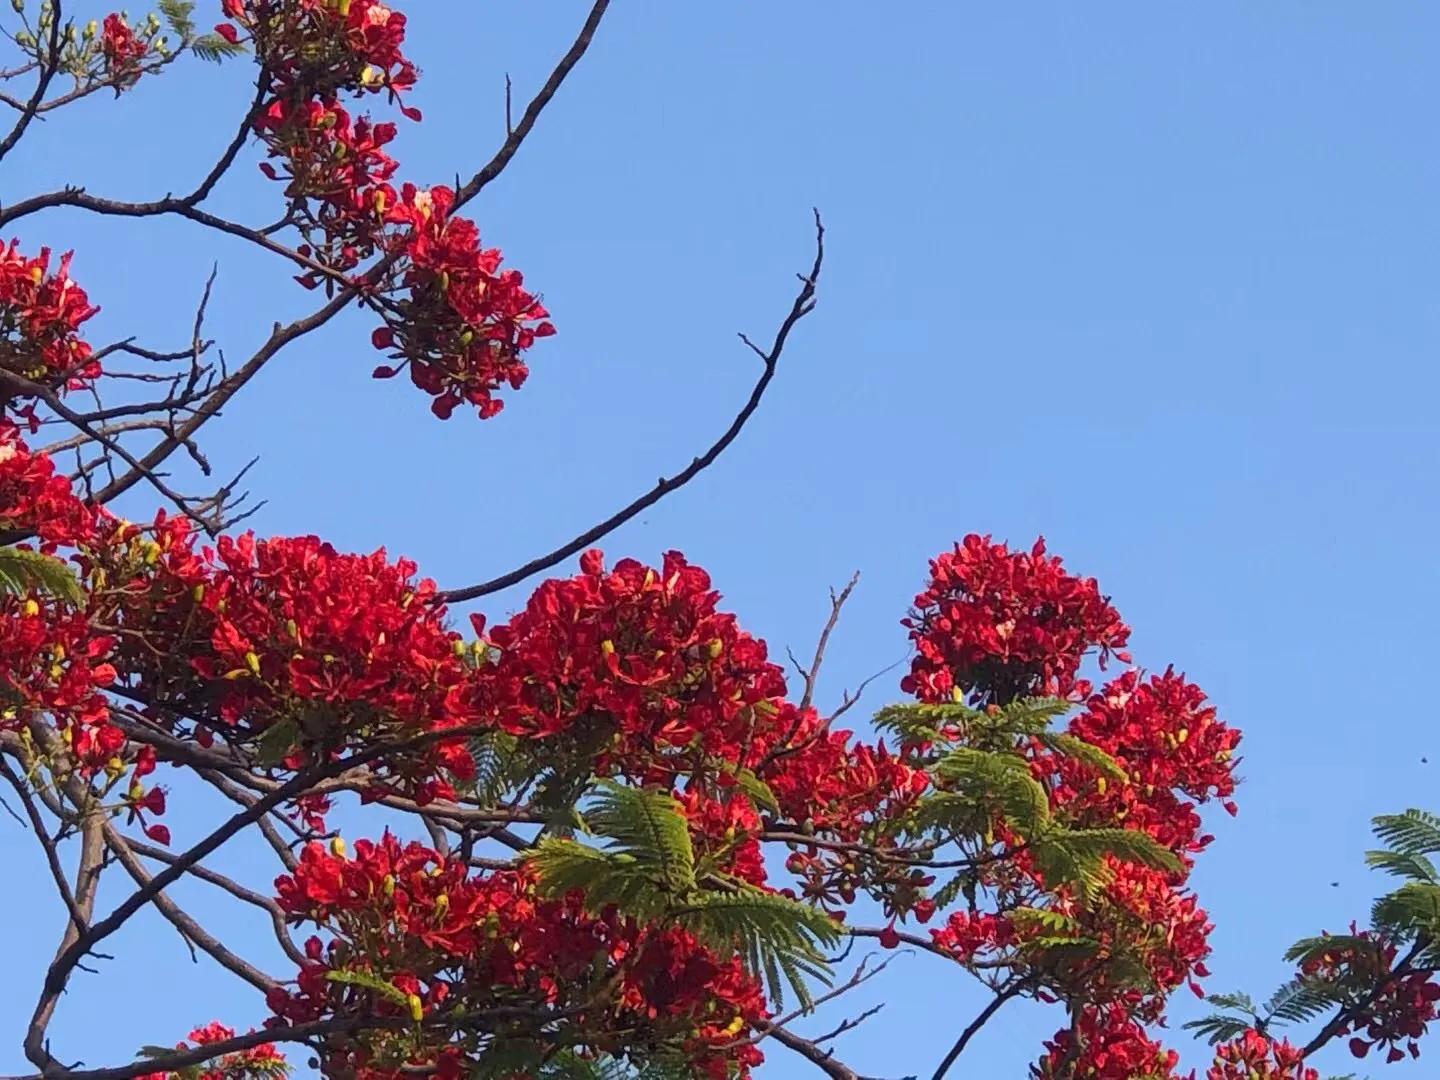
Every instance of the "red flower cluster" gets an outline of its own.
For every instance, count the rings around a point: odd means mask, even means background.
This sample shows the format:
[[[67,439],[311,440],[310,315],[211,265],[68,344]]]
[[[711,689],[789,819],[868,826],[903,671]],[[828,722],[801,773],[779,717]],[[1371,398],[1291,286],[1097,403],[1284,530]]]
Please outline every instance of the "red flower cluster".
[[[136,35],[123,14],[111,13],[104,18],[101,30],[100,45],[107,76],[117,89],[133,84],[141,74],[140,64],[148,55],[151,47],[149,42]]]
[[[444,626],[445,609],[434,601],[434,582],[414,580],[415,565],[404,560],[391,563],[382,550],[367,556],[341,554],[313,536],[256,541],[249,533],[197,552],[188,522],[159,517],[150,538],[132,526],[119,532],[107,551],[105,564],[118,610],[115,618],[145,646],[124,645],[126,670],[139,677],[139,689],[160,690],[203,726],[197,734],[203,741],[218,733],[231,742],[257,739],[272,763],[293,767],[384,738],[435,735],[469,722],[464,684],[469,669],[459,654],[459,637]],[[474,767],[461,739],[436,739],[384,756],[371,768],[421,801],[453,794],[447,777],[469,778]]]
[[[1356,1058],[1365,1057],[1375,1045],[1387,1048],[1386,1061],[1392,1063],[1404,1059],[1406,1051],[1413,1057],[1419,1057],[1418,1040],[1440,1013],[1440,987],[1431,971],[1412,971],[1395,974],[1396,946],[1385,938],[1368,931],[1356,931],[1352,925],[1352,937],[1361,939],[1366,945],[1337,942],[1335,948],[1309,957],[1300,967],[1301,976],[1366,994],[1370,1000],[1364,1009],[1357,1012],[1339,1035],[1350,1033],[1349,1047]]]
[[[69,277],[71,253],[63,255],[53,273],[50,268],[51,250],[43,247],[35,258],[20,253],[17,240],[0,252],[0,369],[55,390],[74,389],[89,385],[100,373],[100,365],[95,361],[90,346],[79,337],[79,327],[100,309],[90,304],[86,292]],[[0,387],[0,403],[18,396],[8,387]],[[33,431],[34,419],[27,407],[23,414],[30,416]]]
[[[1138,672],[1128,671],[1104,686],[1069,723],[1068,732],[1108,752],[1126,771],[1129,782],[1113,783],[1074,759],[1042,754],[1037,758],[1037,772],[1052,779],[1054,803],[1083,825],[1122,825],[1143,831],[1186,858],[1204,849],[1213,838],[1201,833],[1201,821],[1195,807],[1217,797],[1233,815],[1234,771],[1239,761],[1234,755],[1241,734],[1218,719],[1202,690],[1171,670],[1142,682]]]
[[[1178,1053],[1163,1048],[1149,1038],[1142,1027],[1119,1005],[1100,1006],[1086,1005],[1081,1012],[1075,1032],[1064,1028],[1045,1043],[1045,1055],[1031,1068],[1031,1075],[1038,1080],[1058,1080],[1062,1077],[1083,1077],[1089,1080],[1177,1080]],[[1080,1045],[1077,1051],[1074,1046],[1077,1034]]]
[[[1082,907],[1076,913],[1080,936],[1100,942],[1103,955],[1123,955],[1141,964],[1154,989],[1140,1009],[1150,1019],[1158,1018],[1167,994],[1187,982],[1198,996],[1201,992],[1193,980],[1208,974],[1203,961],[1210,955],[1208,936],[1213,927],[1194,895],[1176,887],[1163,872],[1111,859],[1112,878],[1099,903]],[[1086,992],[1099,998],[1108,993],[1125,993],[1125,988],[1111,987],[1105,973],[1086,982]]]
[[[930,931],[933,944],[962,964],[985,958],[985,954],[1017,944],[1019,940],[1015,927],[1007,916],[958,909],[950,915],[945,926]]]
[[[501,253],[482,247],[476,223],[453,213],[455,194],[444,186],[422,189],[407,183],[397,193],[390,183],[399,165],[384,149],[396,136],[396,125],[352,118],[340,102],[341,95],[367,96],[384,90],[395,103],[416,82],[416,67],[403,55],[406,17],[376,0],[228,0],[224,9],[232,21],[216,28],[233,42],[248,34],[260,62],[274,75],[273,94],[255,119],[255,129],[279,167],[268,162],[261,167],[271,179],[283,180],[306,240],[298,254],[316,264],[297,279],[311,289],[382,251],[387,258],[385,281],[372,291],[400,295],[376,306],[385,312],[386,325],[376,330],[372,342],[399,363],[377,366],[374,376],[389,378],[408,365],[413,384],[433,397],[432,412],[445,419],[462,403],[474,405],[482,419],[497,414],[504,405],[495,393],[506,385],[519,390],[529,372],[520,355],[539,338],[555,333],[547,312],[514,269],[500,270]],[[402,115],[419,121],[419,111],[401,104]]]
[[[0,418],[0,528],[38,535],[44,551],[53,551],[60,547],[74,547],[94,537],[102,514],[77,497],[67,479],[56,474],[53,461],[46,455],[30,450],[13,423]]]
[[[445,419],[462,403],[475,404],[481,418],[493,417],[504,405],[493,393],[505,384],[519,390],[529,373],[519,356],[539,338],[555,333],[545,308],[524,287],[520,271],[500,268],[501,252],[481,247],[478,227],[470,220],[452,215],[455,193],[442,185],[423,191],[407,183],[385,221],[403,228],[399,245],[406,258],[402,281],[408,295],[396,305],[400,315],[374,333],[375,347],[395,350],[391,356],[408,363],[413,384],[433,396],[432,412]],[[377,377],[391,377],[399,368],[384,366],[375,369]]]
[[[1302,1052],[1285,1040],[1276,1042],[1251,1029],[1234,1041],[1217,1048],[1214,1064],[1206,1073],[1206,1080],[1319,1080],[1319,1073],[1315,1069],[1305,1066]]]
[[[584,717],[587,740],[599,723],[609,735],[594,766],[601,775],[621,775],[670,788],[680,775],[704,771],[704,761],[751,767],[781,735],[779,700],[786,690],[781,670],[767,659],[765,644],[740,629],[733,615],[719,612],[708,574],[676,552],[667,553],[659,571],[626,559],[607,572],[599,551],[582,557],[582,573],[571,579],[544,581],[521,612],[491,632],[489,642],[499,650],[498,662],[485,680],[501,728],[517,735],[548,737],[570,732]]]
[[[1007,546],[973,534],[931,562],[931,582],[915,599],[914,609],[905,622],[918,653],[901,688],[927,702],[945,702],[964,694],[978,703],[1001,702],[1037,695],[1088,696],[1089,683],[1076,677],[1085,654],[1097,651],[1102,667],[1110,655],[1128,663],[1124,648],[1130,631],[1091,578],[1079,578],[1064,571],[1060,558],[1046,556],[1043,538],[1027,553],[1010,551]]]
[[[332,97],[343,92],[355,94],[387,92],[393,101],[415,85],[417,68],[402,54],[407,18],[376,0],[223,0],[223,12],[230,21],[217,26],[216,31],[233,43],[249,37],[259,62],[272,76],[276,96],[295,99]]]
[[[87,771],[103,770],[124,740],[120,732],[110,724],[109,706],[102,691],[116,679],[116,670],[110,662],[114,638],[92,632],[85,612],[61,598],[38,593],[28,596],[0,594],[0,730],[24,732],[29,721],[45,713]],[[38,532],[43,552],[88,541],[98,528],[99,514],[76,497],[65,479],[56,475],[50,458],[30,451],[11,422],[0,421],[0,528]]]
[[[499,1003],[554,1008],[583,1031],[588,1023],[632,1031],[631,1053],[653,1047],[681,1045],[701,1075],[719,1080],[744,1074],[763,1057],[742,1037],[767,1016],[760,988],[733,959],[714,958],[683,930],[647,930],[612,915],[585,915],[576,898],[562,902],[537,900],[524,870],[468,876],[465,867],[417,844],[403,845],[388,833],[377,843],[357,841],[353,860],[339,847],[308,846],[295,873],[276,880],[280,906],[298,921],[312,921],[334,935],[328,947],[312,937],[296,991],[274,990],[268,1000],[279,1018],[297,1023],[330,1015],[379,1014],[423,1019],[442,1007],[459,1015]],[[428,1064],[442,1076],[459,1076],[471,1047],[463,1031],[427,1062],[414,1062],[410,1051],[379,1030],[335,1046],[362,1079],[399,1076],[406,1065]],[[595,991],[599,985],[615,985],[619,1003],[602,1004]]]
[[[247,1049],[227,1054],[205,1064],[197,1070],[187,1070],[183,1073],[156,1072],[141,1075],[137,1080],[268,1080],[284,1073],[287,1067],[283,1053],[272,1043],[263,1043]],[[189,1032],[188,1041],[177,1043],[176,1050],[191,1050],[191,1044],[198,1047],[222,1043],[235,1038],[235,1031],[217,1022],[213,1022]]]

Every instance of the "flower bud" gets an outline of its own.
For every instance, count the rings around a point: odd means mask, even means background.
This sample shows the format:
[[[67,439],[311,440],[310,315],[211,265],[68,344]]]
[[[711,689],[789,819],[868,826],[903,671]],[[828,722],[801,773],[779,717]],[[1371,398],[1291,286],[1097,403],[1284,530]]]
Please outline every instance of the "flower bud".
[[[98,25],[97,21],[92,19],[85,26],[83,35],[85,40],[93,39],[98,31]]]
[[[332,839],[330,845],[331,854],[339,858],[344,858],[346,854],[346,846],[343,838],[337,836]]]
[[[387,873],[382,883],[384,892],[386,897],[393,897],[395,891],[396,883],[394,876]]]
[[[724,644],[721,639],[717,638],[710,641],[708,647],[708,652],[711,659],[716,659],[724,652]]]
[[[40,612],[40,605],[32,598],[26,600],[24,604],[23,609],[25,615],[31,617],[37,616]]]
[[[252,651],[246,653],[244,658],[247,667],[252,674],[259,675],[260,671],[260,661],[258,655]]]
[[[412,1019],[417,1022],[423,1019],[424,1011],[423,1000],[417,995],[412,993],[407,996],[407,1001]]]

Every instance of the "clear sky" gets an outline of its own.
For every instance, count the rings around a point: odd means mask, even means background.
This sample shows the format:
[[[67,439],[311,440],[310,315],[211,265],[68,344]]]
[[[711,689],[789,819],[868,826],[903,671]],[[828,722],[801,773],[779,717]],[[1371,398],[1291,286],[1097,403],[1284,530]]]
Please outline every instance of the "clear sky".
[[[1363,918],[1380,882],[1361,865],[1372,814],[1440,804],[1430,686],[1437,648],[1436,465],[1440,152],[1434,139],[1440,7],[1327,0],[885,5],[844,0],[714,3],[618,0],[591,53],[507,174],[474,207],[484,232],[546,297],[561,334],[535,349],[532,381],[497,420],[436,422],[408,384],[371,382],[367,319],[347,319],[277,360],[207,437],[218,468],[263,455],[251,477],[270,504],[253,524],[264,533],[319,533],[346,547],[409,554],[445,586],[490,578],[599,520],[708,444],[747,395],[757,367],[734,333],[770,334],[811,255],[810,207],[824,212],[831,246],[818,309],[797,333],[772,392],[737,446],[697,482],[607,540],[606,552],[652,559],[673,546],[710,569],[729,606],[776,650],[811,646],[827,610],[826,589],[859,568],[863,582],[830,651],[823,700],[905,654],[901,617],[933,554],[971,530],[1026,544],[1041,532],[1075,570],[1096,575],[1131,624],[1137,662],[1186,670],[1246,733],[1240,818],[1221,818],[1194,882],[1216,923],[1209,989],[1269,992],[1286,972],[1278,956],[1295,937]],[[143,226],[58,213],[19,223],[23,244],[78,248],[75,273],[105,310],[91,327],[96,342],[137,332],[160,348],[182,343],[208,266],[220,263],[210,329],[233,359],[312,300],[276,261],[178,222]],[[200,176],[233,130],[250,72],[241,61],[220,72],[189,62],[119,102],[97,97],[38,126],[0,177],[0,200],[71,181],[117,196],[155,196]],[[502,139],[504,73],[527,98],[584,16],[579,0],[503,4],[409,0],[424,119],[396,144],[407,176],[431,183],[471,171]],[[118,1064],[142,1042],[168,1043],[214,1015],[243,1028],[264,1010],[153,918],[115,937],[106,981],[70,995],[53,1030],[60,1057]],[[888,1007],[840,1043],[851,1065],[881,1077],[925,1073],[984,1001],[982,990],[931,958],[908,956],[810,1031],[883,997]],[[0,1071],[20,1071],[19,1032],[61,921],[36,851],[17,825],[0,817],[0,843],[13,876],[4,904],[10,971],[0,992]],[[993,1021],[957,1076],[1019,1078],[1060,1014],[1019,1007]],[[214,203],[256,225],[277,217],[278,196],[245,161]],[[1401,1078],[1434,1075],[1440,1042],[1425,1060],[1371,1071]],[[764,1078],[809,1075],[777,1047]],[[245,923],[231,937],[263,958],[264,927]],[[182,801],[168,817],[180,843],[192,833]],[[484,605],[499,618],[524,598],[518,590]],[[148,515],[154,500],[141,491],[127,510]],[[1202,1007],[1182,994],[1176,1023]],[[1343,1047],[1321,1064],[1352,1069]]]

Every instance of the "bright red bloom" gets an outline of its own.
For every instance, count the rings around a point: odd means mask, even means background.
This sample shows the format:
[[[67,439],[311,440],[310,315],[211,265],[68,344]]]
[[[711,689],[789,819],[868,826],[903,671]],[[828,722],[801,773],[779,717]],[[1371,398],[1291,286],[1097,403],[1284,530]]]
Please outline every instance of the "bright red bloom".
[[[389,325],[390,333],[376,342],[395,349],[395,356],[408,363],[413,384],[434,396],[433,411],[443,419],[462,403],[475,405],[482,419],[498,413],[504,404],[494,395],[503,385],[519,390],[529,373],[519,356],[539,338],[555,333],[547,312],[534,295],[523,288],[523,276],[516,270],[500,268],[500,251],[481,248],[478,228],[472,221],[450,214],[455,197],[450,188],[439,186],[424,191],[406,183],[399,201],[388,211],[387,222],[401,227],[399,243],[407,261],[402,281],[408,295],[401,303],[403,317]],[[377,369],[378,376],[395,373],[393,369]]]
[[[764,1058],[743,1036],[768,1017],[760,988],[734,958],[715,957],[684,930],[649,930],[612,915],[586,915],[575,897],[564,901],[538,900],[525,870],[469,876],[465,867],[415,843],[404,845],[387,833],[379,842],[358,841],[351,859],[338,847],[307,846],[295,873],[276,880],[279,903],[297,919],[315,923],[334,936],[328,946],[313,937],[294,991],[274,991],[268,1000],[278,1015],[291,1022],[362,1012],[423,1018],[440,1007],[468,1009],[527,1001],[565,1011],[580,1031],[593,1022],[631,1032],[632,1052],[644,1053],[645,1046],[680,1045],[701,1077],[743,1077]],[[380,1031],[356,1036],[354,1046],[335,1045],[337,1060],[351,1056],[368,1077],[391,1076],[407,1052]],[[363,972],[368,980],[383,979],[399,993],[376,995],[351,979],[329,979],[331,972]],[[482,1049],[463,1033],[442,1052],[456,1056],[449,1069]],[[586,1006],[601,983],[614,986],[615,1000]]]
[[[1302,1051],[1285,1040],[1274,1041],[1251,1029],[1235,1040],[1217,1048],[1214,1064],[1206,1073],[1206,1080],[1319,1080],[1319,1071],[1305,1066]]]
[[[901,688],[929,702],[949,702],[958,692],[980,703],[1003,702],[1030,695],[1086,696],[1090,684],[1076,677],[1083,657],[1092,651],[1098,653],[1102,667],[1110,655],[1128,663],[1124,648],[1130,631],[1091,578],[1075,577],[1064,570],[1060,558],[1046,556],[1043,540],[1038,540],[1029,552],[1011,552],[1007,546],[973,534],[931,562],[931,582],[915,599],[914,610],[905,622],[918,653]]]
[[[140,64],[149,53],[150,44],[138,37],[121,14],[111,13],[104,18],[101,30],[100,44],[107,75],[118,89],[133,84],[141,75]]]
[[[0,368],[51,389],[62,390],[86,387],[100,374],[100,365],[95,361],[90,346],[79,337],[79,327],[100,309],[90,304],[85,291],[69,277],[71,253],[63,255],[53,273],[50,268],[51,250],[43,247],[35,258],[21,255],[17,241],[12,241],[8,248],[0,249]]]
[[[1073,1048],[1075,1037],[1068,1028],[1058,1032],[1045,1044],[1046,1054],[1031,1068],[1031,1076],[1039,1080],[1063,1077],[1083,1077],[1087,1080],[1177,1080],[1178,1053],[1163,1048],[1148,1037],[1142,1027],[1119,1005],[1099,1007],[1086,1005],[1081,1013],[1077,1027],[1080,1046],[1077,1052]]]
[[[273,1043],[262,1043],[250,1048],[225,1054],[194,1071],[187,1070],[183,1075],[183,1080],[265,1080],[284,1075],[289,1070],[284,1055]],[[191,1031],[186,1042],[177,1043],[176,1050],[222,1043],[235,1038],[236,1031],[217,1022],[213,1022]],[[182,1080],[182,1074],[158,1072],[143,1075],[136,1080]]]

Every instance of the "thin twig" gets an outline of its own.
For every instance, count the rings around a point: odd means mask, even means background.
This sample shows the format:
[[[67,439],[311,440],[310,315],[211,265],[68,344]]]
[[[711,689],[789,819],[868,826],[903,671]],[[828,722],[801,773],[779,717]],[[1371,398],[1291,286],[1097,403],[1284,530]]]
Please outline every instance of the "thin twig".
[[[554,566],[589,546],[692,480],[716,460],[735,440],[759,406],[774,375],[787,341],[796,324],[814,309],[815,294],[824,256],[824,226],[816,210],[816,256],[809,275],[801,278],[802,287],[780,327],[769,351],[760,353],[764,363],[762,372],[745,404],[719,439],[675,476],[660,479],[653,488],[604,520],[554,550],[494,579],[475,585],[446,591],[438,595],[441,601],[451,603],[471,600],[500,591]]]

